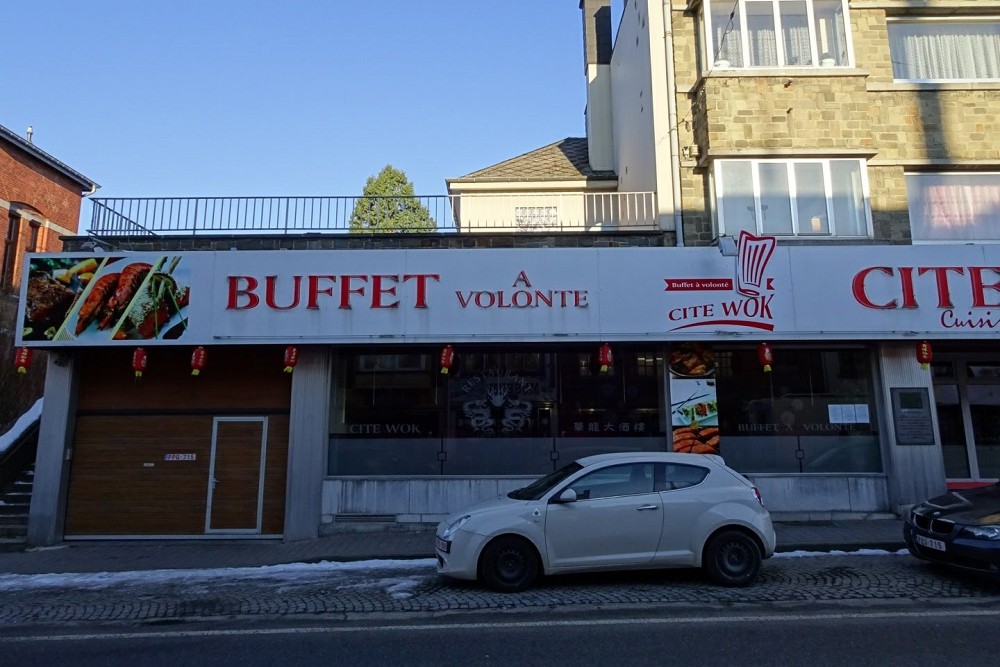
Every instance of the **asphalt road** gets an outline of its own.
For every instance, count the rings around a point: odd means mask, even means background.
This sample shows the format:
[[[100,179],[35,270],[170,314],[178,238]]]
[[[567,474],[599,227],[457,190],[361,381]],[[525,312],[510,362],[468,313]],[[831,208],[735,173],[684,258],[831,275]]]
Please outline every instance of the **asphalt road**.
[[[861,607],[838,611],[796,610],[726,613],[677,609],[646,614],[594,609],[567,617],[557,612],[485,617],[472,614],[412,622],[373,620],[297,623],[287,618],[255,626],[226,623],[216,626],[93,632],[71,627],[57,634],[43,633],[0,638],[5,663],[33,665],[142,665],[146,667],[189,665],[232,665],[336,664],[347,665],[517,665],[521,666],[644,665],[834,665],[995,665],[994,635],[1000,612],[996,606],[941,609],[877,609],[877,603],[867,602]]]

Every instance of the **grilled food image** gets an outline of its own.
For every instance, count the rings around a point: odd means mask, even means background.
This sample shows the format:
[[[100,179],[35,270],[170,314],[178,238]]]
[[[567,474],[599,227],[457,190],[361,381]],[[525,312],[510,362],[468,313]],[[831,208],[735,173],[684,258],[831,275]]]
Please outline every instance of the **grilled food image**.
[[[157,337],[168,321],[188,303],[189,291],[187,287],[181,288],[170,274],[158,272],[153,274],[143,290],[135,296],[121,333],[118,337],[147,339]]]
[[[48,274],[38,273],[29,277],[26,294],[26,322],[34,328],[40,329],[61,323],[65,317],[76,296],[76,292],[61,282],[52,278]]]
[[[119,318],[142,284],[146,276],[153,267],[147,263],[133,263],[128,265],[121,271],[112,295],[106,302],[98,327],[101,330],[107,329]]]
[[[711,427],[699,428],[695,426],[678,428],[673,431],[673,448],[675,452],[703,454],[718,454],[720,437],[718,427]]]
[[[697,343],[685,343],[673,349],[670,355],[670,369],[676,374],[687,376],[702,376],[711,374],[715,369],[715,356],[711,348]]]
[[[76,335],[81,334],[97,317],[103,313],[111,296],[116,288],[120,277],[120,273],[109,273],[98,278],[80,307],[75,330]]]

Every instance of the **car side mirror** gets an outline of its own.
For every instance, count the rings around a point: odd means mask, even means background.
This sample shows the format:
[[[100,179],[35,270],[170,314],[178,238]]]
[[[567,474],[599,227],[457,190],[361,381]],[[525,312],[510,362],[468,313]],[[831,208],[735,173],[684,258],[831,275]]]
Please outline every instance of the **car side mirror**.
[[[571,488],[567,488],[559,494],[555,500],[558,503],[572,503],[577,501],[577,494],[575,490]]]

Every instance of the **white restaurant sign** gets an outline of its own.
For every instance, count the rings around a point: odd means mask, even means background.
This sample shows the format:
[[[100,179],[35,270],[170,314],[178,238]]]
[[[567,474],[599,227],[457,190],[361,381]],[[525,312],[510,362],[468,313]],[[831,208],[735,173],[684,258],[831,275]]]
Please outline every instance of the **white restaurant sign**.
[[[287,343],[554,341],[657,341],[710,339],[716,335],[745,335],[754,339],[897,339],[918,336],[940,339],[995,338],[1000,331],[1000,245],[775,247],[773,239],[751,237],[741,244],[739,257],[723,257],[716,248],[613,248],[321,251],[248,251],[30,255],[22,287],[17,344],[31,346]]]

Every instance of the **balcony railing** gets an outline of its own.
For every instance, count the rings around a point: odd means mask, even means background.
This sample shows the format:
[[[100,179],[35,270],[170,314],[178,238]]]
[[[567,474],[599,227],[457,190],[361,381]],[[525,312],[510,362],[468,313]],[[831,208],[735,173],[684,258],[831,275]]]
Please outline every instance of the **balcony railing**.
[[[464,233],[489,232],[655,231],[658,227],[654,192],[631,193],[549,193],[479,194],[401,197],[307,197],[108,198],[92,198],[92,215],[89,230],[95,236],[145,236],[213,234],[271,234],[409,232]]]

